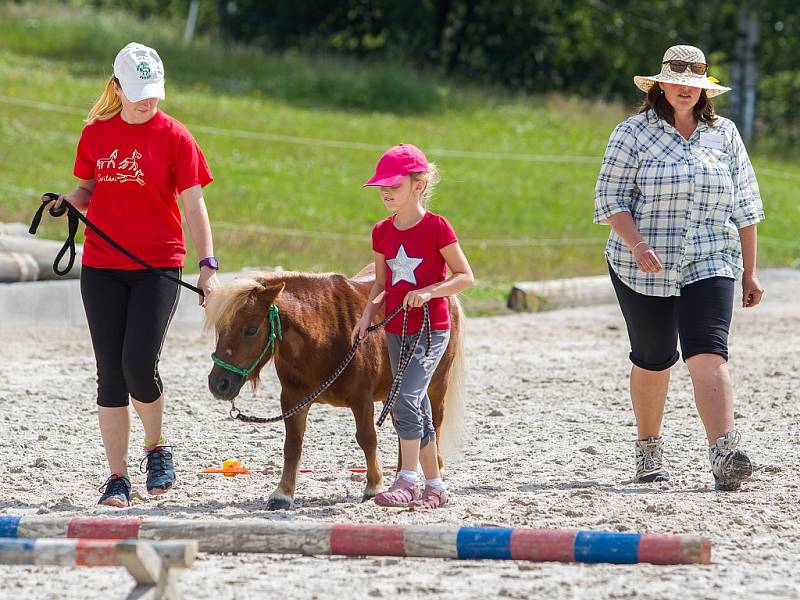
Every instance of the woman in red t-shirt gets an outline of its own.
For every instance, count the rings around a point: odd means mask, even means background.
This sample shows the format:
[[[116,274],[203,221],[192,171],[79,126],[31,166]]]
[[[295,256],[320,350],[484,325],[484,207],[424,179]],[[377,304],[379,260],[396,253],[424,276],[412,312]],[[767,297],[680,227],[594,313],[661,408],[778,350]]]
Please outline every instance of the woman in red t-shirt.
[[[392,413],[401,448],[401,469],[391,488],[375,496],[375,502],[382,506],[437,508],[447,503],[448,495],[440,476],[436,440],[427,388],[449,341],[450,323],[448,297],[467,289],[473,282],[473,273],[452,228],[445,218],[427,211],[427,203],[438,177],[436,166],[429,162],[422,151],[410,144],[400,144],[386,151],[378,162],[375,174],[364,186],[379,186],[381,199],[392,215],[375,225],[372,233],[376,278],[362,316],[352,333],[352,338],[365,336],[383,301],[387,315],[401,305],[408,310],[406,335],[421,335],[423,315],[422,306],[428,303],[432,344],[428,357],[420,344],[408,365]],[[397,371],[402,341],[403,315],[399,314],[385,326],[390,360],[393,372]],[[422,493],[418,490],[417,469],[420,463],[427,483]],[[452,274],[447,278],[448,267]]]
[[[201,150],[188,130],[180,122],[158,110],[158,101],[164,99],[164,68],[156,50],[133,42],[119,52],[114,63],[114,74],[89,114],[78,145],[74,169],[79,185],[69,194],[49,203],[48,208],[58,208],[65,198],[117,242],[150,265],[179,278],[186,252],[177,197],[182,197],[185,218],[201,264],[198,285],[208,296],[218,284],[211,231],[201,188],[214,180]],[[100,504],[124,508],[130,504],[131,485],[127,473],[130,421],[129,396],[143,423],[147,464],[147,491],[153,495],[165,493],[176,481],[171,450],[162,430],[164,396],[158,365],[162,345],[179,297],[179,286],[131,261],[87,228],[81,270],[81,292],[97,364],[99,425],[111,473],[102,489]]]

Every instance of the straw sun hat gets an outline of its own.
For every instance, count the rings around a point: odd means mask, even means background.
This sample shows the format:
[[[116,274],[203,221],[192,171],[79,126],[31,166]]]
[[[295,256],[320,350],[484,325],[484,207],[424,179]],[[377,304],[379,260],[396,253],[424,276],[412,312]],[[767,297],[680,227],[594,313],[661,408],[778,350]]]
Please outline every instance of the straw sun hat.
[[[707,76],[707,72],[700,74],[693,72],[692,66],[696,64],[706,65],[704,53],[697,47],[685,45],[671,46],[665,53],[662,62],[661,72],[653,76],[634,76],[634,82],[639,89],[647,93],[656,82],[661,82],[688,86],[698,88],[705,89],[707,96],[711,98],[729,91],[731,88],[719,85]],[[670,61],[677,61],[677,68],[683,66],[684,70],[679,73],[674,70],[676,65]],[[684,66],[680,63],[689,63]]]

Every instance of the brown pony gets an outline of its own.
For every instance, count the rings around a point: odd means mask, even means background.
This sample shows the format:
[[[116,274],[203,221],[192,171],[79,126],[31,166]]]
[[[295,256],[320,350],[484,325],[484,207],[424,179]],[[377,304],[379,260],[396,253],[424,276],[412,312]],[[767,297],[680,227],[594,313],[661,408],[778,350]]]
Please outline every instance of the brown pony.
[[[280,401],[282,412],[292,408],[313,391],[334,371],[351,347],[351,332],[360,316],[375,278],[368,266],[353,279],[340,274],[315,274],[288,272],[275,272],[240,278],[215,290],[208,300],[206,312],[206,329],[214,328],[217,336],[216,355],[226,362],[244,369],[250,367],[267,346],[270,328],[267,316],[272,303],[279,308],[282,337],[246,377],[227,370],[215,363],[208,377],[209,389],[216,398],[229,401],[237,395],[246,380],[256,387],[260,371],[272,357],[281,387]],[[362,500],[370,499],[382,490],[382,472],[377,456],[377,439],[374,424],[374,403],[385,400],[391,384],[392,375],[383,332],[378,330],[364,339],[352,361],[339,377],[316,401],[352,410],[356,424],[356,438],[366,457],[367,479]],[[452,329],[449,344],[435,372],[429,388],[433,421],[438,439],[448,448],[457,448],[460,443],[463,422],[462,385],[463,363],[461,310],[457,299],[450,298]],[[308,411],[308,407],[285,420],[284,464],[280,483],[268,500],[267,510],[288,509],[293,503]],[[376,323],[384,317],[378,314]],[[440,452],[439,463],[444,465]]]

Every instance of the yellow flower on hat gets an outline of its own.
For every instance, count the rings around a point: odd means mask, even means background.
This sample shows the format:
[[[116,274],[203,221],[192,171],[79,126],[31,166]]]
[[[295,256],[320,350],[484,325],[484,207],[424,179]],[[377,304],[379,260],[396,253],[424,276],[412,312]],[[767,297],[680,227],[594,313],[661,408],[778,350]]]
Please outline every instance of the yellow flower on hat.
[[[708,76],[707,79],[713,83],[718,84],[720,80],[712,76]]]

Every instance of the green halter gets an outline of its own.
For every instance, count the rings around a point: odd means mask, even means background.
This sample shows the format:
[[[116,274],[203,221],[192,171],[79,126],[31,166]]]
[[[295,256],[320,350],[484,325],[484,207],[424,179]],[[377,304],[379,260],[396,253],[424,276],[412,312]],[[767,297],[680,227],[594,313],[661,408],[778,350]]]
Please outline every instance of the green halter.
[[[237,374],[245,379],[255,369],[270,349],[274,349],[276,339],[281,342],[282,336],[281,324],[277,305],[271,304],[268,310],[268,317],[270,328],[269,338],[265,347],[249,368],[241,368],[231,364],[219,358],[216,353],[212,353],[211,358],[215,364],[227,370]]]

